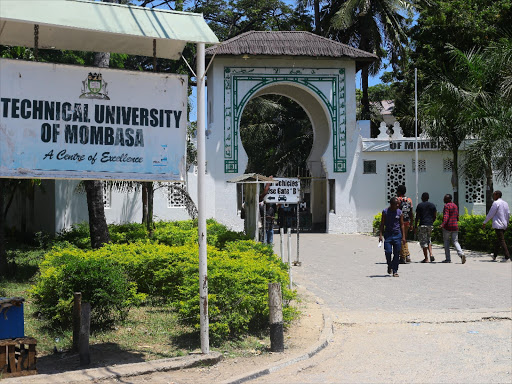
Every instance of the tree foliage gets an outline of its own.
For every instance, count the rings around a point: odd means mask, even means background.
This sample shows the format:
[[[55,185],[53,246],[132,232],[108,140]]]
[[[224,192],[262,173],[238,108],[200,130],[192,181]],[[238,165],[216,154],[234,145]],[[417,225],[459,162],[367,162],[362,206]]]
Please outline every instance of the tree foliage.
[[[287,97],[275,95],[268,95],[252,99],[244,109],[240,125],[240,133],[242,142],[249,158],[246,172],[254,172],[266,175],[283,176],[296,175],[297,168],[306,168],[308,155],[311,151],[313,139],[313,132],[309,118],[303,109],[296,103]]]

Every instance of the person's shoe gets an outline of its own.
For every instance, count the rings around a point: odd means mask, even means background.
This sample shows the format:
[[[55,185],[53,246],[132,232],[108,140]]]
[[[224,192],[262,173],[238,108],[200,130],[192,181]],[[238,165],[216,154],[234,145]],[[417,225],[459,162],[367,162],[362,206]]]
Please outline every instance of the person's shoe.
[[[435,261],[435,257],[434,256],[430,256],[430,261],[433,262]]]
[[[392,272],[392,268],[389,266],[388,265],[387,272],[389,274],[393,273]]]
[[[461,258],[462,264],[465,264],[466,260],[466,259],[465,255],[462,255]]]
[[[406,260],[402,258],[400,258],[400,264],[406,264]]]
[[[451,260],[444,260],[440,263],[451,263]]]
[[[406,263],[411,263],[411,259],[410,256],[407,256],[406,259]]]
[[[425,259],[420,262],[422,263],[429,263],[429,260],[427,259]]]
[[[504,259],[500,262],[509,263],[511,262],[511,259],[510,258],[506,258]]]
[[[393,275],[393,277],[399,277],[399,274],[396,272],[394,272]]]
[[[497,257],[497,255],[491,255],[493,261],[496,261]]]

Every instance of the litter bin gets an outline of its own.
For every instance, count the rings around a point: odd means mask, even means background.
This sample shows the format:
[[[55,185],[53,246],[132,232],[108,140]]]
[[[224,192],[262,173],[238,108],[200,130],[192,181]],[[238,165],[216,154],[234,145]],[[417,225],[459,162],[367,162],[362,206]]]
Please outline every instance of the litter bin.
[[[24,298],[16,297],[10,298],[0,298],[0,339],[5,339],[24,338],[24,315],[23,306]]]

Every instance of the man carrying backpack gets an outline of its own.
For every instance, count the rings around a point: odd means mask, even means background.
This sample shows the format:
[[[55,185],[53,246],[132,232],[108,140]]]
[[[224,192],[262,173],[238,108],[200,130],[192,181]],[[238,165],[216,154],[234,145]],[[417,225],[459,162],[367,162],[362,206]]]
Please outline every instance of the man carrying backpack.
[[[413,204],[411,199],[405,196],[406,190],[405,185],[401,185],[397,187],[397,196],[399,209],[402,211],[404,226],[404,237],[407,238],[408,231],[413,230],[413,225],[411,225],[414,221]],[[411,262],[409,249],[406,241],[402,245],[400,252],[400,263],[403,264]]]

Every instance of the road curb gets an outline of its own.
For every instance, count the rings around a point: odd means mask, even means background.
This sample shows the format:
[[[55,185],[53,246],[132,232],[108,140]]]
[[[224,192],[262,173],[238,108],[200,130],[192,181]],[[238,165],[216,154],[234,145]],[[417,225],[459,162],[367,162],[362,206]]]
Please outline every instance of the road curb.
[[[43,374],[31,376],[9,378],[1,380],[2,384],[7,384],[11,383],[22,384],[28,383],[32,384],[63,383],[77,383],[81,382],[114,379],[136,376],[158,372],[162,372],[190,368],[201,365],[214,365],[221,361],[223,357],[221,353],[217,352],[211,352],[207,355],[197,354],[192,354],[188,356],[156,360],[139,363],[123,364],[98,368],[94,368],[55,374]]]
[[[330,315],[324,309],[323,314],[323,320],[324,326],[318,342],[313,345],[308,351],[286,360],[277,363],[267,368],[254,371],[250,373],[222,382],[221,384],[240,384],[278,371],[286,367],[304,360],[306,360],[312,357],[327,347],[332,339],[333,333],[333,323]]]

